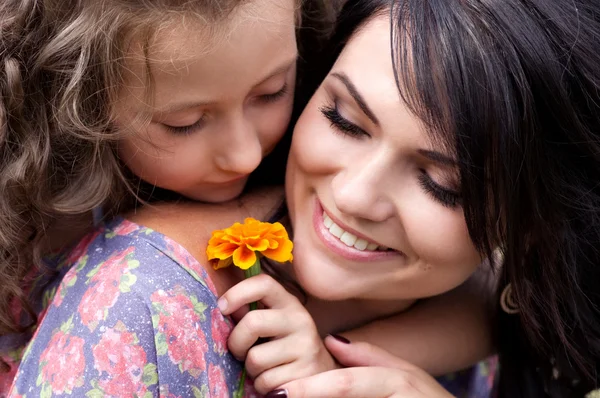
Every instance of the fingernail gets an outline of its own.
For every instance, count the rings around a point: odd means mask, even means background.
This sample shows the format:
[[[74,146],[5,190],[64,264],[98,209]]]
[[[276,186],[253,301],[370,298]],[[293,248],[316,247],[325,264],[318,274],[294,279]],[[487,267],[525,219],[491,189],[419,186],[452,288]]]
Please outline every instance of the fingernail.
[[[278,389],[268,393],[265,397],[266,398],[287,398],[288,396],[288,394],[286,390],[282,389]]]
[[[222,313],[226,311],[228,306],[228,302],[227,302],[226,298],[222,297],[218,299],[217,303],[218,307]]]
[[[334,338],[340,342],[345,344],[349,344],[352,342],[346,338],[342,336],[335,334],[330,334],[330,336]]]

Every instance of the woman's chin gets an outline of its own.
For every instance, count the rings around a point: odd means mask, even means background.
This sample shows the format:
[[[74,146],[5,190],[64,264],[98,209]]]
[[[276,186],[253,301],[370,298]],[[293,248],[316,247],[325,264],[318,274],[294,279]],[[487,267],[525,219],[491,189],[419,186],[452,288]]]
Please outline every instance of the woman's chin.
[[[300,254],[295,256],[293,264],[297,281],[308,294],[313,297],[321,300],[330,301],[339,301],[351,298],[352,293],[343,282],[344,278],[336,272],[327,269],[328,264],[324,264],[325,260],[316,258],[312,256],[303,256]],[[300,264],[310,264],[310,267],[304,267]],[[298,253],[302,252],[298,249]]]

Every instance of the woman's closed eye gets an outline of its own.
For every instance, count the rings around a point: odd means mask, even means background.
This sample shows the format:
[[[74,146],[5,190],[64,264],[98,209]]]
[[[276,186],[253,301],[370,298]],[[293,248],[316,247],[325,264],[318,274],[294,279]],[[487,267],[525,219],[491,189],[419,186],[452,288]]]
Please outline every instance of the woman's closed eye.
[[[425,170],[420,169],[418,178],[419,180],[419,184],[423,190],[435,200],[448,208],[455,208],[461,204],[461,196],[457,191],[443,187],[437,183],[429,176]]]
[[[320,108],[321,113],[328,119],[334,129],[339,132],[343,134],[358,138],[369,138],[370,136],[366,131],[349,120],[341,115],[338,109],[338,105],[335,100],[333,105],[326,105]]]

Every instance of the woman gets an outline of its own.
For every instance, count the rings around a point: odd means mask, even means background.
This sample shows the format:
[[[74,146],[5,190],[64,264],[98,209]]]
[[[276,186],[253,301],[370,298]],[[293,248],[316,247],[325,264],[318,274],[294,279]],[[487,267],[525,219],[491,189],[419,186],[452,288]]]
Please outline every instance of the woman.
[[[341,55],[360,40],[390,34],[394,75],[399,96],[429,129],[432,141],[446,147],[455,157],[460,183],[460,202],[472,240],[482,255],[491,259],[493,250],[501,249],[503,261],[499,270],[497,336],[500,361],[499,395],[507,397],[561,397],[582,396],[598,386],[600,316],[597,291],[600,233],[600,127],[598,85],[600,78],[600,9],[597,3],[578,1],[406,1],[393,2],[390,29],[380,27],[390,16],[386,2],[370,1],[348,2],[336,35],[339,42],[349,41]],[[329,347],[345,365],[382,365],[388,368],[354,368],[326,373],[286,385],[276,396],[345,397],[445,396],[427,375],[411,366],[374,349],[331,342]],[[296,130],[294,147],[304,141],[298,131],[307,125],[301,120]],[[373,53],[365,46],[354,50],[373,61]],[[362,126],[349,128],[354,134],[373,131]],[[452,198],[436,188],[443,198]]]

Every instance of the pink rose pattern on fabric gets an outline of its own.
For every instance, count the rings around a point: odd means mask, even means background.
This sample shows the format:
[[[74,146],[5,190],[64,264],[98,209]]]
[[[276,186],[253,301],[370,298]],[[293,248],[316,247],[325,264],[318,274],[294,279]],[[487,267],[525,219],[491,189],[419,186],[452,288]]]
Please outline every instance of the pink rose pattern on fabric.
[[[218,308],[214,308],[211,312],[211,332],[214,343],[213,350],[221,355],[224,355],[227,351],[227,340],[233,328],[231,324],[227,322],[226,318],[222,314]]]
[[[96,370],[103,376],[97,385],[104,395],[119,396],[144,396],[148,391],[143,379],[147,359],[146,354],[137,337],[134,333],[129,333],[123,323],[119,322],[115,328],[107,329],[103,334],[99,343],[92,348]]]
[[[54,333],[47,347],[40,356],[39,367],[39,374],[36,384],[42,386],[42,392],[48,389],[56,394],[71,394],[75,388],[83,386],[83,377],[85,366],[85,360],[83,351],[84,347],[84,342],[83,338],[69,334],[70,327],[66,327],[65,331],[59,330]]]
[[[209,389],[211,396],[217,397],[222,396],[227,396],[228,392],[227,381],[223,369],[210,363],[209,368],[208,376],[209,380]]]
[[[99,321],[104,320],[107,314],[108,309],[112,307],[116,302],[121,292],[129,290],[131,284],[135,282],[135,277],[130,273],[131,269],[135,268],[139,265],[138,261],[130,258],[134,251],[134,247],[130,247],[123,251],[115,253],[97,267],[91,270],[87,275],[89,278],[88,283],[89,287],[83,297],[78,309],[83,324],[88,326],[92,332]]]
[[[198,396],[216,398],[229,397],[237,389],[244,366],[227,351],[227,340],[232,328],[231,321],[223,317],[218,309],[215,290],[203,267],[181,246],[159,233],[117,217],[83,239],[71,252],[60,255],[56,267],[60,278],[47,284],[40,294],[46,304],[35,307],[39,314],[47,310],[21,360],[22,346],[13,347],[1,355],[15,365],[22,360],[11,388],[10,396],[45,397],[66,395],[91,398],[133,396],[147,398],[160,396],[169,398]],[[259,398],[250,379],[246,379],[245,397]],[[489,371],[480,378],[486,387],[490,376]],[[480,388],[477,394],[468,397],[485,397]],[[6,390],[0,390],[0,397],[6,394]]]
[[[207,340],[202,329],[201,324],[205,317],[203,313],[206,307],[195,298],[186,296],[184,291],[178,286],[169,292],[157,291],[150,297],[158,314],[155,318],[156,328],[159,334],[159,340],[166,342],[166,350],[171,361],[178,366],[181,372],[189,372],[192,376],[197,377],[206,370],[205,355],[208,350]],[[159,345],[159,352],[163,351]]]

